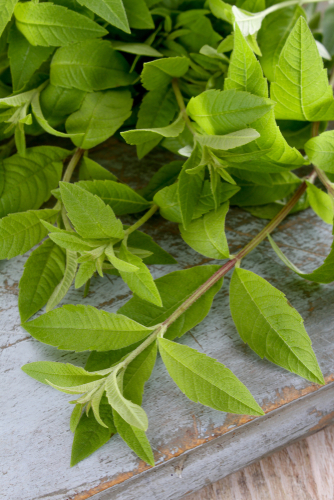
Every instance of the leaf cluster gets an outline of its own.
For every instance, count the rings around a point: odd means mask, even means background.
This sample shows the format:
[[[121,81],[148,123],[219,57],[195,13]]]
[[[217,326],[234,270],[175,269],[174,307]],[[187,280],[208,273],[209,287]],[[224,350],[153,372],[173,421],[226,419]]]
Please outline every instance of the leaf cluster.
[[[171,378],[189,399],[220,411],[259,416],[264,412],[240,379],[217,360],[175,341],[205,319],[229,269],[236,265],[229,289],[231,314],[240,337],[257,355],[314,383],[325,383],[302,319],[283,294],[264,279],[239,264],[250,248],[231,256],[224,226],[231,206],[239,207],[260,218],[273,220],[251,247],[255,248],[278,224],[276,215],[310,208],[327,224],[333,225],[334,181],[334,131],[327,131],[327,122],[334,119],[334,101],[330,75],[334,70],[333,7],[321,18],[313,4],[304,10],[298,0],[278,3],[262,0],[231,1],[215,0],[72,0],[34,1],[3,0],[0,21],[0,258],[11,259],[29,252],[19,285],[18,304],[23,327],[36,339],[57,349],[90,353],[85,368],[63,363],[37,362],[24,365],[23,370],[33,378],[60,391],[77,396],[69,425],[73,433],[72,466],[91,454],[117,433],[141,459],[154,466],[154,456],[145,432],[150,422],[142,406],[143,389],[153,370],[158,351]],[[90,158],[90,151],[113,136],[137,149],[139,176],[146,168],[144,158],[156,147],[175,153],[175,159],[158,169],[144,188],[137,191]],[[148,265],[176,265],[176,259],[138,228],[158,214],[177,226],[184,243],[214,263],[170,272],[155,280]],[[122,279],[134,296],[115,314],[88,305],[90,286],[108,274],[115,288]],[[305,274],[289,261],[270,235],[269,240],[280,260],[301,278],[319,283],[333,283],[334,247],[318,270]],[[59,306],[73,285],[88,297],[84,304]],[[315,172],[304,179],[305,174],[312,162]],[[317,174],[324,187],[313,184]],[[31,318],[45,306],[45,313]],[[219,261],[228,259],[224,268]]]

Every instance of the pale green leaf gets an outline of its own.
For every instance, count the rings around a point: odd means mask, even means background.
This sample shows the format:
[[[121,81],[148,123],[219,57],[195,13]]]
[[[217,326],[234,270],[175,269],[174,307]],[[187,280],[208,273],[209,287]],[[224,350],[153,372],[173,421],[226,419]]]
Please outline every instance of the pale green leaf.
[[[153,467],[155,465],[153,453],[149,442],[144,431],[130,425],[114,410],[113,413],[114,421],[117,431],[121,437],[126,443],[138,456],[140,458]]]
[[[119,349],[132,344],[147,337],[152,328],[146,327],[120,314],[114,314],[99,310],[91,306],[86,306],[80,305],[76,306],[70,305],[66,305],[41,316],[34,320],[24,324],[24,328],[35,338],[44,343],[58,347],[59,349],[79,351],[92,350],[96,350],[100,351],[104,350]]]
[[[188,71],[189,65],[189,58],[182,56],[180,57],[170,57],[156,60],[144,64],[144,68],[141,75],[142,83],[147,90],[154,90],[168,85],[174,77],[178,78],[183,76]]]
[[[310,204],[312,208],[315,212],[322,220],[328,224],[333,225],[334,209],[333,201],[331,197],[326,193],[312,184],[312,183],[307,182],[307,193]]]
[[[191,222],[186,230],[181,224],[180,229],[181,235],[185,242],[195,250],[204,256],[216,259],[224,259],[229,257],[229,252],[228,245],[225,233],[225,219],[229,206],[228,201],[218,208]]]
[[[10,259],[14,257],[25,253],[44,238],[48,232],[41,223],[41,219],[54,223],[59,212],[58,210],[48,209],[24,212],[16,214],[12,214],[0,220],[0,259]]]
[[[50,240],[46,240],[44,243],[32,252],[25,264],[23,273],[19,283],[19,292],[18,303],[21,320],[23,323],[27,320],[47,303],[53,292],[63,277],[65,270],[65,254],[63,250],[56,245]]]
[[[178,344],[166,339],[159,339],[158,341],[160,354],[167,369],[171,377],[185,395],[191,400],[221,411],[232,413],[255,415],[263,415],[264,413],[249,391],[229,369],[214,359],[187,346]]]
[[[274,250],[278,256],[284,263],[288,267],[302,278],[318,283],[323,283],[325,284],[334,282],[334,245],[332,244],[331,250],[329,254],[324,261],[322,265],[311,273],[304,273],[301,271],[291,262],[289,260],[278,246],[270,236],[267,236]]]
[[[124,261],[134,266],[138,267],[138,270],[129,273],[120,269],[120,273],[122,278],[131,290],[135,294],[142,299],[162,308],[162,304],[159,292],[149,270],[140,258],[129,251],[123,243],[122,243],[119,254],[120,258]]]
[[[199,143],[203,146],[219,150],[227,150],[235,148],[243,145],[253,141],[259,138],[260,134],[255,130],[250,128],[234,132],[224,135],[197,135],[196,138]]]
[[[133,273],[139,269],[137,265],[131,263],[117,257],[116,256],[114,252],[113,246],[111,243],[105,250],[105,254],[108,259],[115,268],[121,272],[129,273]]]
[[[126,131],[121,133],[122,136],[128,144],[135,145],[139,145],[149,141],[155,140],[157,137],[176,137],[181,134],[185,126],[185,122],[181,114],[180,114],[176,120],[171,124],[165,127],[160,128],[144,129],[137,129]]]
[[[53,292],[46,305],[46,312],[48,312],[55,308],[62,300],[67,293],[74,280],[77,268],[77,253],[70,250],[66,250],[66,265],[64,275],[62,279]]]
[[[126,32],[126,33],[130,33],[129,25],[125,10],[124,5],[122,0],[78,0],[78,3],[86,7],[92,11],[100,17],[105,20],[112,25]]]
[[[115,182],[110,180],[95,180],[93,181],[82,181],[77,184],[79,186],[87,191],[98,196],[103,200],[105,204],[110,206],[116,215],[135,214],[133,213],[141,212],[150,207],[150,203],[128,186],[119,182]]]
[[[0,5],[0,36],[2,35],[14,12],[15,5],[17,4],[18,0],[1,0]]]
[[[85,134],[77,138],[71,137],[74,144],[83,149],[90,149],[103,142],[114,134],[131,114],[132,100],[129,90],[112,91],[89,93],[84,98],[81,108],[67,118],[65,126],[68,133],[72,135],[75,134]]]
[[[271,81],[275,81],[275,68],[278,63],[280,54],[289,35],[293,27],[300,16],[305,16],[304,10],[298,5],[292,5],[270,14],[263,21],[261,29],[258,34],[258,42],[262,52],[261,63],[265,76]]]
[[[112,41],[112,47],[116,50],[123,52],[151,57],[158,58],[164,56],[155,49],[149,45],[145,43],[129,43],[121,41]]]
[[[5,180],[5,185],[0,200],[0,217],[15,212],[22,212],[31,209],[37,209],[49,198],[52,190],[56,188],[61,177],[62,167],[62,160],[68,155],[68,151],[57,147],[45,146],[37,146],[39,147],[28,148],[24,157],[17,154],[3,160],[2,165],[3,173]]]
[[[262,22],[266,15],[265,11],[253,14],[254,13],[246,12],[241,10],[236,6],[232,6],[232,12],[234,16],[235,22],[238,26],[244,37],[256,34],[260,30]]]
[[[178,107],[173,90],[169,85],[157,88],[149,92],[143,97],[138,114],[138,118],[136,128],[140,129],[147,128],[158,128],[167,126],[173,119],[178,110]],[[158,135],[155,138],[146,143],[137,145],[137,156],[141,159],[159,143],[162,137]]]
[[[209,0],[209,6],[214,16],[218,18],[228,22],[233,25],[234,20],[234,16],[232,12],[232,6],[228,3],[225,2],[221,0]]]
[[[330,173],[334,173],[334,131],[331,130],[309,140],[305,145],[305,150],[311,162],[326,172]]]
[[[13,91],[17,92],[24,88],[35,72],[39,69],[43,62],[47,60],[54,50],[52,47],[32,46],[25,37],[13,26],[9,36],[8,56],[10,60],[10,68],[12,77]]]
[[[148,421],[147,416],[145,412],[140,406],[133,403],[122,395],[117,378],[117,371],[115,370],[107,379],[105,384],[106,392],[109,403],[124,420],[129,424],[141,430],[146,431],[148,427]]]
[[[235,28],[235,43],[229,67],[228,76],[224,84],[226,89],[233,89],[247,91],[264,98],[268,96],[268,88],[266,80],[263,76],[261,66],[241,33],[237,25]],[[274,109],[251,124],[252,128],[256,129],[260,135],[258,139],[250,144],[241,148],[241,152],[246,153],[260,151],[264,151],[264,157],[281,163],[288,164],[301,165],[305,163],[303,157],[296,149],[292,148],[288,145],[275,121]]]
[[[134,297],[121,307],[118,312],[146,326],[151,327],[164,321],[189,297],[207,280],[219,269],[219,266],[211,265],[206,266],[196,266],[190,269],[179,271],[175,271],[155,280],[156,285],[162,301],[163,307],[161,308],[145,301],[138,297]],[[181,336],[202,321],[208,313],[211,307],[213,299],[222,286],[221,280],[209,290],[201,297],[169,327],[165,337],[171,339]]]
[[[183,226],[187,228],[191,221],[202,190],[204,175],[204,169],[193,175],[189,175],[186,171],[198,166],[200,163],[202,154],[200,146],[196,143],[195,147],[191,155],[184,164],[181,171],[177,185],[178,202],[179,202]]]
[[[80,264],[80,266],[77,272],[75,279],[75,288],[79,288],[85,284],[93,275],[96,270],[95,262],[93,261],[87,261],[87,262]]]
[[[62,230],[58,231],[52,232],[48,235],[52,241],[61,247],[75,252],[82,252],[89,251],[93,250],[93,248],[98,246],[98,244],[93,245],[87,242],[77,234],[78,233]]]
[[[85,180],[89,181],[98,180],[107,180],[116,181],[117,177],[108,170],[86,156],[84,156],[80,163],[79,176],[79,180]]]
[[[108,89],[132,84],[137,77],[135,73],[129,73],[129,65],[123,56],[118,52],[113,49],[110,42],[106,40],[87,40],[77,44],[73,44],[57,50],[52,60],[50,72],[50,80],[53,85],[69,88],[75,88],[84,91],[90,92]]]
[[[69,217],[77,232],[84,238],[96,239],[107,238],[122,238],[124,233],[121,221],[116,218],[110,206],[108,206],[98,197],[81,188],[76,184],[72,184],[61,182],[60,184],[61,196]]]
[[[250,124],[270,111],[274,104],[270,99],[263,97],[259,97],[248,92],[238,91],[232,89],[223,91],[217,90],[209,90],[204,92],[190,100],[187,106],[187,111],[189,115],[207,134],[222,135],[245,128]]]
[[[44,361],[39,362],[34,362],[27,364],[22,367],[22,370],[30,376],[42,383],[49,385],[47,381],[48,381],[57,386],[75,387],[99,380],[101,379],[101,376],[91,373],[80,367],[67,363],[52,362]]]
[[[83,405],[81,404],[76,404],[72,412],[70,420],[70,429],[72,433],[74,433],[77,427],[81,417],[82,413]]]
[[[106,35],[107,31],[96,23],[85,16],[61,6],[45,3],[26,2],[17,4],[14,10],[16,22],[16,26],[32,45],[51,46],[62,46],[90,38],[96,38]]]
[[[313,382],[323,384],[324,380],[311,345],[311,341],[304,327],[302,318],[299,314],[288,302],[284,294],[269,284],[266,280],[250,271],[238,268],[233,273],[230,289],[230,305],[232,316],[241,337],[261,358],[265,357],[270,361]]]
[[[300,17],[289,35],[281,52],[275,72],[275,80],[271,86],[271,98],[276,102],[275,111],[276,119],[288,120],[313,121],[327,120],[334,116],[334,104],[332,87],[328,83],[327,71],[323,66],[323,62],[319,54],[318,49],[312,34],[304,18]]]

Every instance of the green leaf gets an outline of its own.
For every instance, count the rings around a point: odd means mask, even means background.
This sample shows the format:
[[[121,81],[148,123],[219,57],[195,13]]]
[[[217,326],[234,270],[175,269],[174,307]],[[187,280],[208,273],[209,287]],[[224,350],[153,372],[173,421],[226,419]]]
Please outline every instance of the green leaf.
[[[140,212],[150,207],[150,203],[148,202],[134,190],[125,184],[118,183],[111,180],[96,180],[92,181],[81,181],[77,185],[102,199],[104,203],[112,208],[115,214],[119,216],[127,214]]]
[[[52,47],[32,46],[25,37],[13,26],[10,32],[9,39],[8,56],[10,60],[10,68],[12,77],[13,91],[17,92],[24,88],[35,72],[39,69],[43,62],[47,60],[54,50]]]
[[[108,313],[90,306],[86,306],[80,305],[76,306],[70,305],[66,305],[62,307],[49,312],[41,316],[34,320],[24,324],[24,328],[35,338],[40,341],[49,345],[52,345],[64,350],[73,350],[79,352],[87,350],[95,350],[99,351],[115,349],[119,349],[132,344],[147,337],[152,328],[146,327],[128,318],[123,315]]]
[[[51,209],[43,209],[45,210],[34,211],[30,211],[16,214],[12,214],[0,220],[0,259],[10,259],[16,256],[24,254],[26,252],[39,242],[46,236],[48,231],[43,226],[40,221],[45,220],[54,223],[59,212],[60,211]]]
[[[156,193],[153,200],[155,204],[159,206],[160,215],[166,219],[170,221],[178,223],[182,223],[182,218],[179,199],[178,190],[178,186],[176,183],[162,189]],[[192,175],[187,177],[193,177]]]
[[[135,264],[129,263],[117,257],[116,256],[114,252],[113,246],[111,243],[105,250],[105,254],[108,259],[111,263],[118,271],[122,271],[128,273],[133,273],[139,269]]]
[[[14,12],[15,5],[17,4],[18,0],[1,0],[0,5],[1,6],[0,11],[1,12],[0,17],[0,36],[4,34],[3,33],[8,23],[9,23]]]
[[[119,254],[120,258],[124,261],[138,267],[137,271],[128,273],[123,271],[120,268],[120,273],[122,278],[129,287],[132,292],[142,299],[151,303],[159,307],[162,307],[162,302],[158,290],[149,270],[140,258],[132,254],[122,242]]]
[[[178,107],[173,90],[170,86],[167,85],[149,92],[143,97],[138,114],[138,118],[136,128],[141,129],[146,128],[159,128],[167,126],[173,119],[178,110]],[[141,159],[159,143],[162,138],[158,135],[151,140],[144,144],[139,144],[137,147],[137,156]]]
[[[190,52],[194,53],[199,52],[203,45],[207,45],[215,47],[222,37],[213,28],[210,20],[202,15],[195,14],[194,18],[183,24],[184,28],[188,28],[189,32],[184,34],[179,37],[179,42],[184,47]],[[186,13],[189,14],[189,11]]]
[[[187,346],[178,344],[166,339],[158,339],[160,353],[164,363],[171,377],[185,395],[191,400],[221,411],[232,413],[255,415],[263,415],[264,413],[249,391],[230,370],[218,361]]]
[[[239,192],[231,198],[231,205],[248,206],[261,205],[265,205],[274,201],[287,197],[292,194],[301,182],[297,176],[290,172],[274,174],[257,174],[255,184],[247,180],[243,180],[236,178],[238,186],[241,188]]]
[[[310,204],[312,208],[315,212],[322,220],[328,224],[333,225],[333,220],[334,214],[333,209],[334,207],[332,198],[326,193],[312,184],[312,183],[307,182],[307,194]]]
[[[103,28],[93,21],[84,16],[64,7],[47,3],[26,2],[17,4],[14,11],[16,20],[16,26],[32,45],[51,46],[61,46],[87,39],[100,37],[109,33]]]
[[[221,0],[209,0],[209,6],[214,16],[218,18],[228,22],[233,25],[234,20],[234,16],[232,12],[232,7],[230,4],[226,3]]]
[[[117,377],[117,370],[113,370],[115,371],[107,378],[105,385],[106,393],[109,403],[116,412],[129,424],[141,430],[146,431],[148,427],[148,421],[147,416],[144,410],[138,405],[133,403],[122,395]]]
[[[284,294],[272,286],[264,279],[249,271],[238,268],[234,272],[231,280],[230,295],[230,306],[232,316],[241,337],[261,358],[265,357],[270,361],[313,382],[323,384],[324,380],[311,345],[311,341],[307,334],[303,324],[303,319],[299,314],[288,302]]]
[[[80,252],[91,251],[99,245],[97,244],[93,245],[93,244],[87,242],[76,233],[71,231],[59,230],[60,231],[50,232],[49,236],[51,240],[61,247],[75,252]]]
[[[76,404],[72,412],[70,420],[70,429],[72,433],[74,433],[77,427],[81,417],[82,413],[83,405],[81,404]]]
[[[94,261],[88,261],[81,264],[77,272],[75,279],[75,289],[79,288],[85,284],[93,275],[96,270],[96,266]]]
[[[143,143],[154,140],[159,136],[164,137],[177,137],[183,130],[185,126],[185,122],[181,114],[180,114],[176,120],[171,124],[165,127],[160,128],[146,129],[138,129],[127,131],[121,133],[122,136],[128,144],[135,145],[143,144]]]
[[[270,14],[263,21],[262,26],[258,34],[258,41],[262,54],[260,61],[265,75],[270,81],[275,81],[275,70],[278,63],[280,54],[289,35],[294,25],[301,16],[305,17],[305,11],[298,5],[292,5]]]
[[[229,252],[228,245],[225,233],[225,218],[229,208],[228,202],[226,202],[216,210],[209,212],[202,217],[191,222],[186,230],[181,224],[180,229],[181,235],[185,242],[195,250],[204,256],[216,259],[224,259],[229,257]]]
[[[130,92],[126,90],[120,90],[116,91],[111,91],[90,93],[85,96],[81,108],[67,118],[65,126],[68,134],[79,134],[83,133],[84,135],[78,138],[71,138],[75,145],[83,149],[90,149],[103,142],[114,134],[131,114],[132,100]]]
[[[126,32],[126,33],[130,33],[129,25],[125,10],[124,5],[122,0],[78,0],[78,3],[86,7],[92,11],[100,17],[112,25]]]
[[[202,93],[196,97],[191,98],[187,107],[187,111],[189,115],[207,134],[214,135],[224,135],[245,128],[250,124],[271,110],[274,104],[271,100],[263,97],[259,97],[248,92],[238,91],[232,89],[223,91],[217,90],[209,90]]]
[[[80,162],[79,179],[80,181],[85,180],[89,181],[98,180],[106,180],[117,181],[117,177],[108,170],[86,156],[84,156]]]
[[[275,112],[276,119],[308,121],[324,121],[333,116],[332,108],[334,104],[332,88],[328,82],[327,71],[323,66],[323,62],[312,34],[304,18],[300,17],[289,35],[281,52],[275,72],[275,81],[271,86],[271,98],[276,101]]]
[[[71,466],[75,465],[82,460],[89,456],[102,446],[109,441],[110,437],[117,432],[113,422],[112,410],[108,402],[106,397],[103,397],[99,409],[100,415],[104,423],[107,424],[108,428],[102,427],[96,420],[93,412],[90,412],[88,416],[84,413],[83,413],[75,431],[72,448],[71,461]]]
[[[125,7],[128,20],[131,28],[142,29],[154,29],[154,23],[151,15],[145,1],[143,0],[123,0],[124,7]]]
[[[202,146],[206,146],[218,150],[227,150],[235,148],[243,145],[253,141],[259,138],[260,134],[255,130],[250,128],[234,132],[224,135],[197,135],[196,139]]]
[[[204,175],[204,169],[190,176],[186,171],[198,166],[201,162],[202,152],[200,146],[196,143],[195,147],[191,155],[184,164],[181,171],[177,185],[178,200],[180,207],[182,222],[184,227],[187,228],[191,221],[202,190]]]
[[[73,44],[57,50],[52,60],[50,72],[50,80],[53,85],[68,88],[75,88],[84,91],[90,92],[103,90],[132,84],[137,77],[135,73],[129,73],[129,65],[123,56],[118,52],[113,49],[110,42],[106,40],[87,40],[77,44]]]
[[[60,182],[60,188],[62,199],[69,217],[77,232],[84,238],[94,239],[109,238],[122,238],[124,233],[121,221],[116,218],[110,206],[107,206],[98,196],[94,195],[83,189],[76,184],[71,184],[64,182]]]
[[[117,431],[121,437],[126,443],[138,456],[140,458],[153,467],[155,465],[153,453],[149,442],[144,431],[130,425],[114,410],[113,412],[114,420]]]
[[[235,25],[235,44],[229,67],[228,77],[225,81],[225,89],[233,89],[247,91],[261,97],[268,97],[268,89],[267,82],[263,75],[261,67],[258,61],[241,33],[239,28]],[[305,163],[303,157],[296,149],[289,147],[280,130],[276,123],[275,118],[274,110],[271,111],[252,123],[252,128],[256,129],[260,135],[260,138],[248,145],[241,148],[241,153],[254,152],[263,150],[266,158],[285,164],[301,165]]]
[[[135,296],[119,309],[118,313],[122,314],[146,326],[151,327],[162,322],[166,319],[189,297],[208,279],[219,269],[219,266],[210,265],[206,266],[196,266],[190,269],[179,271],[175,271],[155,280],[156,285],[162,301],[163,307],[161,308],[145,301]],[[169,327],[165,337],[172,339],[181,336],[201,322],[207,315],[211,307],[213,299],[222,286],[221,280],[202,296]]]
[[[12,156],[3,160],[2,166],[5,185],[0,200],[0,217],[15,212],[22,212],[31,209],[37,209],[51,196],[51,191],[57,187],[60,179],[63,165],[62,160],[67,156],[69,152],[61,148],[48,146],[39,146],[27,149],[24,157],[18,154]]]
[[[70,250],[66,250],[66,265],[64,275],[62,279],[53,292],[46,305],[46,312],[48,312],[55,308],[63,299],[67,293],[74,280],[77,268],[77,253]]]
[[[143,86],[148,90],[154,90],[168,85],[174,77],[179,78],[183,76],[188,71],[189,65],[189,58],[182,56],[180,57],[170,57],[145,63],[141,76]]]
[[[91,373],[80,367],[67,363],[41,361],[39,362],[34,362],[23,365],[22,370],[31,377],[40,382],[49,385],[50,382],[55,385],[59,386],[74,387],[99,380],[103,377],[102,376]]]
[[[326,12],[322,20],[323,42],[325,46],[328,50],[331,55],[333,55],[334,53],[334,34],[333,30],[334,10],[334,6],[330,5],[326,10]]]
[[[45,305],[51,296],[54,290],[63,277],[65,270],[65,254],[63,250],[56,245],[50,240],[46,240],[43,244],[34,250],[29,257],[25,264],[23,273],[19,283],[19,292],[18,303],[21,321],[25,322]]]
[[[176,264],[177,262],[173,257],[156,243],[153,241],[152,237],[147,234],[140,231],[134,231],[129,235],[128,240],[128,245],[133,248],[137,248],[144,249],[153,253],[150,256],[143,258],[143,262],[148,265],[159,264]],[[127,226],[124,227],[127,228]]]
[[[274,250],[278,256],[284,263],[284,264],[301,277],[308,280],[313,282],[326,284],[334,282],[334,245],[332,244],[331,250],[329,254],[324,261],[322,265],[311,273],[304,273],[297,268],[293,263],[291,263],[274,241],[269,235],[268,238]]]
[[[173,161],[163,166],[153,175],[148,184],[141,192],[141,193],[146,199],[151,201],[156,193],[163,188],[171,185],[176,181],[181,170],[184,162],[182,161]]]
[[[329,131],[323,133],[317,137],[310,139],[305,145],[305,150],[311,162],[326,172],[330,173],[334,173],[334,131]]]
[[[199,200],[194,212],[193,218],[196,219],[216,208],[215,207],[215,202],[213,196],[211,186],[208,180],[204,181],[202,192]],[[219,188],[219,195],[218,200],[220,205],[227,201],[229,199],[237,192],[241,189],[238,186],[225,183],[220,183]]]
[[[44,117],[53,128],[65,122],[67,116],[73,113],[79,109],[82,103],[85,93],[76,89],[67,89],[50,84],[40,93],[40,104],[42,109],[42,113]]]
[[[162,54],[152,47],[146,43],[129,43],[121,41],[112,41],[112,47],[116,50],[137,55],[140,55],[157,58],[164,56]]]

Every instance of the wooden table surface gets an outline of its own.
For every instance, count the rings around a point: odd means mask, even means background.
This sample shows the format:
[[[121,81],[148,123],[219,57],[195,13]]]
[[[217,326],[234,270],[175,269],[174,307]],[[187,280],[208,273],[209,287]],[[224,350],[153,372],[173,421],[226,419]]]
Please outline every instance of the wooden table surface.
[[[73,468],[69,467],[72,439],[68,424],[72,406],[66,403],[73,398],[41,384],[25,375],[20,368],[25,363],[41,360],[68,362],[83,366],[88,354],[63,352],[35,341],[21,328],[17,306],[18,284],[27,255],[0,264],[1,353],[0,370],[1,419],[0,440],[1,500],[83,500],[94,496],[94,500],[118,499],[175,500],[244,467],[283,446],[331,423],[334,417],[334,343],[333,336],[334,314],[334,290],[332,285],[320,285],[301,280],[280,262],[266,241],[243,261],[243,266],[261,275],[284,292],[303,317],[327,384],[321,388],[260,358],[243,343],[237,333],[230,315],[228,294],[229,276],[216,297],[210,315],[179,341],[204,352],[228,366],[247,386],[267,414],[258,418],[226,414],[191,402],[177,388],[158,359],[152,376],[146,387],[143,405],[149,417],[148,435],[155,453],[156,467],[150,468],[136,457],[117,435],[103,448]],[[308,210],[287,219],[276,232],[274,237],[294,263],[309,272],[321,263],[329,251],[332,240],[331,228]],[[121,180],[130,181],[137,187],[143,187],[155,168],[173,158],[160,151],[139,162],[133,149],[112,140],[95,152],[93,158],[111,169]],[[155,278],[171,271],[210,262],[189,248],[180,238],[177,226],[157,216],[144,228],[179,261],[175,266],[151,266]],[[82,299],[82,291],[71,289],[64,303],[89,304],[114,313],[131,296],[125,284],[118,278],[97,278],[93,283],[88,298]],[[230,211],[227,220],[227,235],[232,254],[244,246],[266,223],[238,209]]]
[[[184,500],[334,500],[334,425],[299,441],[248,467],[202,489],[198,492],[185,497]]]

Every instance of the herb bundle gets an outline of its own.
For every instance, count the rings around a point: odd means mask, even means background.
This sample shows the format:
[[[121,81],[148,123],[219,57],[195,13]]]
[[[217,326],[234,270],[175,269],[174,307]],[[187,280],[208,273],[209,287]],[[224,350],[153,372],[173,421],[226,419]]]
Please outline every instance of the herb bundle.
[[[270,235],[288,214],[311,207],[326,223],[333,224],[334,174],[334,131],[326,131],[327,122],[334,119],[334,98],[329,76],[334,65],[334,7],[329,7],[323,20],[314,3],[291,0],[277,4],[270,0],[237,0],[236,5],[217,0],[58,0],[51,2],[5,0],[0,15],[0,137],[3,141],[0,151],[0,257],[7,260],[34,248],[26,262],[19,286],[19,309],[23,327],[38,341],[67,351],[92,351],[84,368],[55,362],[37,362],[24,365],[23,370],[35,379],[65,393],[77,395],[70,422],[74,437],[71,465],[88,456],[118,433],[138,456],[152,466],[155,459],[145,433],[149,420],[141,405],[144,386],[151,374],[158,350],[171,377],[188,398],[221,411],[258,416],[264,413],[249,391],[227,367],[204,354],[174,341],[204,320],[227,272],[234,268],[230,288],[230,310],[241,339],[260,356],[317,384],[325,383],[300,315],[288,302],[284,294],[254,272],[241,268],[242,259],[267,237],[281,261],[302,278],[319,283],[334,282],[334,248],[319,268],[306,275],[287,259]],[[89,150],[114,135],[135,147],[140,160],[157,146],[178,154],[178,159],[161,167],[140,193],[118,180],[111,172],[89,158]],[[178,224],[183,241],[208,259],[227,260],[226,264],[198,266],[153,279],[147,265],[171,265],[177,261],[140,229],[158,210],[163,218]],[[91,280],[96,276],[113,275],[123,280],[134,295],[115,315],[88,305],[59,305],[72,285],[88,294]],[[271,222],[235,256],[230,254],[224,227],[229,205],[240,207]],[[28,146],[44,133],[63,139],[69,146]],[[140,214],[132,225],[122,223],[122,215]],[[304,179],[295,171],[313,163]],[[47,312],[31,319],[45,305]],[[313,185],[317,176],[325,189]]]

